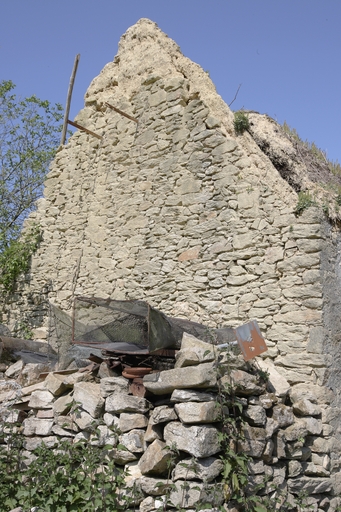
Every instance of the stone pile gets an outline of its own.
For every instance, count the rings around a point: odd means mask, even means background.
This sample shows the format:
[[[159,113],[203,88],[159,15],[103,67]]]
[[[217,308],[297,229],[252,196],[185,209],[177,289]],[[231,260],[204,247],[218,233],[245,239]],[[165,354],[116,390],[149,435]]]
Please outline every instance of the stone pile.
[[[336,510],[338,499],[333,497],[330,473],[329,444],[321,417],[322,412],[312,392],[291,390],[287,380],[274,368],[260,359],[258,369],[231,352],[223,351],[184,333],[181,349],[176,356],[174,369],[149,374],[144,377],[145,397],[131,394],[131,381],[109,370],[105,362],[100,365],[97,376],[87,368],[61,373],[18,362],[8,368],[0,382],[0,413],[3,421],[22,423],[22,430],[25,437],[25,454],[29,459],[35,456],[30,453],[42,442],[51,447],[59,440],[68,439],[72,442],[84,439],[104,445],[113,445],[109,455],[116,463],[129,469],[128,487],[132,485],[140,491],[139,510],[145,512],[156,510],[162,506],[166,497],[174,506],[198,510],[198,504],[209,503],[213,509],[229,499],[230,490],[220,486],[224,456],[219,439],[222,415],[233,417],[233,405],[222,402],[222,389],[233,390],[234,399],[242,410],[244,438],[239,441],[238,450],[249,456],[249,482],[250,492],[257,486],[262,487],[261,493],[274,497],[282,495],[293,504],[302,491],[309,495],[305,504],[315,511]],[[94,424],[99,430],[101,436],[94,438]]]

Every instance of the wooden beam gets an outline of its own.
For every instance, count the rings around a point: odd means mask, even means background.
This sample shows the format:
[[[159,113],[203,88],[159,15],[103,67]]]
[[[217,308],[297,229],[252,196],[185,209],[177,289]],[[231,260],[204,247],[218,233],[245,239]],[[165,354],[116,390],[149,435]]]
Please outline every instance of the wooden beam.
[[[68,120],[67,123],[74,127],[75,127],[95,137],[99,139],[102,139],[102,136],[99,135],[86,128],[82,126],[77,123],[70,120]]]
[[[63,126],[61,138],[61,145],[65,145],[67,127],[70,108],[73,88],[76,74],[80,57],[80,54],[77,54],[75,58],[74,64],[71,76],[67,95]]]
[[[117,108],[110,104],[106,102],[106,104],[107,106],[115,111],[121,115],[137,123],[138,123],[138,119],[135,118]]]

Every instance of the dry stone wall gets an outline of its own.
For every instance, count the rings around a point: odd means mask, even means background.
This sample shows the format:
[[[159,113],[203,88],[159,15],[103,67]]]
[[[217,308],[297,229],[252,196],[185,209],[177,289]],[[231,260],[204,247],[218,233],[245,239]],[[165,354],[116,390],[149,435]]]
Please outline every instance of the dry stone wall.
[[[110,460],[127,469],[126,485],[128,489],[134,484],[135,509],[145,512],[161,509],[167,500],[169,507],[198,510],[206,503],[214,511],[225,502],[225,510],[236,511],[235,504],[231,498],[232,490],[220,483],[225,462],[233,462],[222,448],[219,436],[224,415],[232,419],[236,411],[242,410],[244,437],[239,438],[238,449],[249,458],[248,468],[249,476],[248,493],[269,497],[276,508],[295,511],[300,504],[311,511],[336,510],[339,500],[334,496],[331,475],[330,442],[323,432],[322,410],[312,392],[303,394],[292,389],[286,380],[273,367],[268,380],[264,380],[259,370],[232,352],[217,348],[184,333],[181,349],[176,356],[175,368],[150,374],[144,377],[144,384],[149,393],[146,397],[131,394],[131,381],[109,369],[104,361],[96,372],[85,368],[66,375],[51,370],[41,376],[40,371],[48,369],[36,364],[24,364],[20,361],[8,367],[0,383],[0,408],[1,424],[6,423],[7,434],[16,429],[19,421],[24,438],[24,459],[27,466],[35,457],[34,450],[42,443],[55,450],[58,442],[67,439],[71,444],[83,440],[103,446]],[[225,430],[232,444],[237,421]],[[221,401],[221,391],[227,386],[229,400]],[[201,356],[193,352],[193,347],[199,347]],[[302,504],[301,492],[306,494]]]
[[[121,38],[118,54],[92,83],[85,96],[85,107],[76,118],[80,124],[102,136],[101,141],[81,131],[76,132],[58,152],[45,183],[44,197],[29,222],[39,222],[43,232],[43,241],[32,261],[30,276],[18,286],[16,295],[4,299],[2,321],[13,331],[23,322],[33,327],[36,338],[49,337],[49,301],[63,313],[67,322],[75,295],[146,300],[169,315],[180,316],[212,326],[238,325],[256,317],[269,347],[265,357],[287,379],[296,394],[314,393],[321,408],[323,435],[328,436],[334,488],[339,490],[339,376],[336,362],[339,358],[338,331],[334,324],[338,293],[336,276],[338,269],[335,230],[325,222],[322,210],[309,207],[299,218],[293,214],[298,195],[281,176],[248,133],[237,136],[233,128],[233,114],[217,93],[207,73],[182,55],[177,45],[148,20],[141,20]],[[112,110],[107,102],[137,119],[137,123]],[[332,302],[329,293],[331,284],[334,289]],[[50,337],[51,343],[57,346],[56,338]]]

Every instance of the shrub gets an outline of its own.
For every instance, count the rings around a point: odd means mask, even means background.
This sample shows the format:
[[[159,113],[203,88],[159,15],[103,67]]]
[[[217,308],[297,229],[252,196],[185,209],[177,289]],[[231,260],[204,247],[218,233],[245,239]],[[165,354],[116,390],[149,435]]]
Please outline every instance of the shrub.
[[[302,192],[302,191],[298,193],[298,201],[296,206],[294,210],[294,213],[298,216],[302,214],[304,210],[312,206],[316,206],[316,203],[312,196],[311,196],[309,192]]]
[[[250,127],[248,116],[241,110],[234,113],[234,127],[237,134],[243,134],[244,131],[249,129],[249,125]]]

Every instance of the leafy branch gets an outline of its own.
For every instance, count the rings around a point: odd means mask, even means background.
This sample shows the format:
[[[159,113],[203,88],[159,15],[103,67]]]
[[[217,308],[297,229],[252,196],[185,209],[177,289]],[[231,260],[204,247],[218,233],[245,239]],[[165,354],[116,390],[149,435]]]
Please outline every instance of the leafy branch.
[[[19,276],[29,270],[30,259],[37,249],[41,239],[40,227],[37,225],[33,225],[31,229],[24,234],[21,238],[11,240],[7,246],[3,250],[0,254],[0,284],[6,292],[12,292]]]

